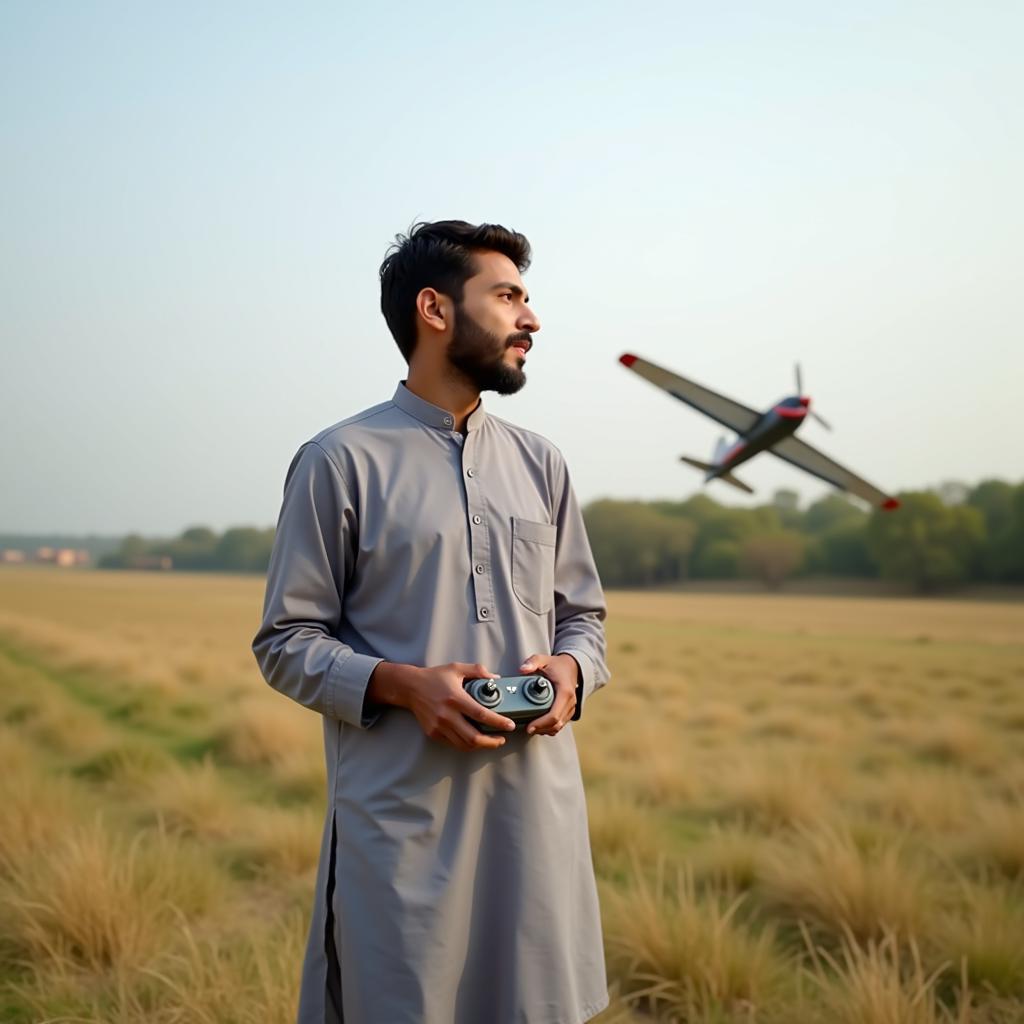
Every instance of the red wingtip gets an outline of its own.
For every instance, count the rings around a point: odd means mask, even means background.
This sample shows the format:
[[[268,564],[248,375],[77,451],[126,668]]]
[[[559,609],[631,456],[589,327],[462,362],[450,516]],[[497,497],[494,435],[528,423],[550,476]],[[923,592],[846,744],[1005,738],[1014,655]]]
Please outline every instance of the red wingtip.
[[[619,357],[619,361],[627,367],[632,367],[638,358],[634,355],[626,353]]]
[[[891,510],[896,509],[900,507],[900,503],[898,499],[894,498],[890,498],[883,503],[882,508],[887,510]]]

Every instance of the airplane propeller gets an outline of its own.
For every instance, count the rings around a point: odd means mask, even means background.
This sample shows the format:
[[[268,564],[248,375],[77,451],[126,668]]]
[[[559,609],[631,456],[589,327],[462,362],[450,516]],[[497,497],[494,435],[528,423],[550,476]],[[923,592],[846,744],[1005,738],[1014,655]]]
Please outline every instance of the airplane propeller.
[[[803,396],[802,376],[800,364],[796,362],[795,369],[797,396]],[[808,408],[809,415],[816,419],[826,430],[833,431],[832,427],[822,416],[812,409]]]

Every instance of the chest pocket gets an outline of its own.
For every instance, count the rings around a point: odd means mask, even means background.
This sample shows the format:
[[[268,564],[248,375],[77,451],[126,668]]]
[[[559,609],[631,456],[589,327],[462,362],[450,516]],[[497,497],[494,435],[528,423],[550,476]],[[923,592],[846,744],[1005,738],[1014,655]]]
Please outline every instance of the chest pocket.
[[[557,527],[553,524],[536,522],[512,516],[512,588],[517,598],[527,609],[538,614],[545,614],[552,609],[554,596],[554,568]]]

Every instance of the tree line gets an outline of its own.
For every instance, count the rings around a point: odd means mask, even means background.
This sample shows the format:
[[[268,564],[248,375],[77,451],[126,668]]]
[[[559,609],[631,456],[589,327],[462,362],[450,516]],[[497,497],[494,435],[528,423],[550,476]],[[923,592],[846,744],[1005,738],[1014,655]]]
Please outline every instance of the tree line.
[[[583,513],[598,569],[605,587],[656,587],[692,580],[755,579],[774,589],[796,575],[902,580],[924,593],[970,582],[1024,583],[1024,485],[989,479],[972,487],[953,482],[932,490],[900,493],[901,508],[895,512],[869,511],[835,492],[802,509],[795,491],[779,490],[770,502],[756,507],[724,506],[702,492],[682,501],[632,501],[601,499],[585,505]],[[197,571],[265,572],[274,538],[274,528],[235,527],[219,534],[205,527],[193,527],[171,540],[147,540],[135,534],[124,539],[117,551],[101,559],[101,568],[168,568]]]
[[[186,529],[175,539],[148,540],[135,533],[124,538],[118,550],[101,558],[99,568],[140,569],[167,569],[199,571],[265,572],[268,565],[275,532],[274,528],[237,527],[228,529],[220,534],[202,525]]]
[[[649,587],[697,579],[755,578],[774,588],[793,576],[822,576],[889,579],[908,583],[923,593],[971,582],[1024,583],[1024,485],[989,479],[973,487],[951,482],[934,490],[901,492],[898,511],[870,510],[835,492],[801,510],[795,491],[778,491],[771,502],[754,508],[724,507],[703,493],[679,502],[595,501],[584,509],[588,532],[602,579],[607,587]]]

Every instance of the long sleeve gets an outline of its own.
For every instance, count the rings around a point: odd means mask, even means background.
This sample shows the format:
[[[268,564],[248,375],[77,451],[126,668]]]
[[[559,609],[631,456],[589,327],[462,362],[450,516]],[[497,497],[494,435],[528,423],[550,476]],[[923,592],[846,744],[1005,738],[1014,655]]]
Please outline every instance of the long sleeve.
[[[603,623],[606,617],[606,604],[581,513],[564,460],[560,460],[561,488],[556,513],[557,537],[555,559],[555,632],[553,654],[570,654],[579,665],[576,709],[573,718],[579,719],[585,699],[608,682],[610,675],[606,662],[606,643]]]
[[[300,448],[290,465],[268,571],[262,623],[251,645],[264,678],[270,686],[311,710],[362,728],[371,726],[377,715],[364,713],[364,699],[370,676],[381,659],[358,653],[335,637],[340,622],[346,575],[351,573],[356,519],[348,489],[338,468],[319,444],[311,441]]]

